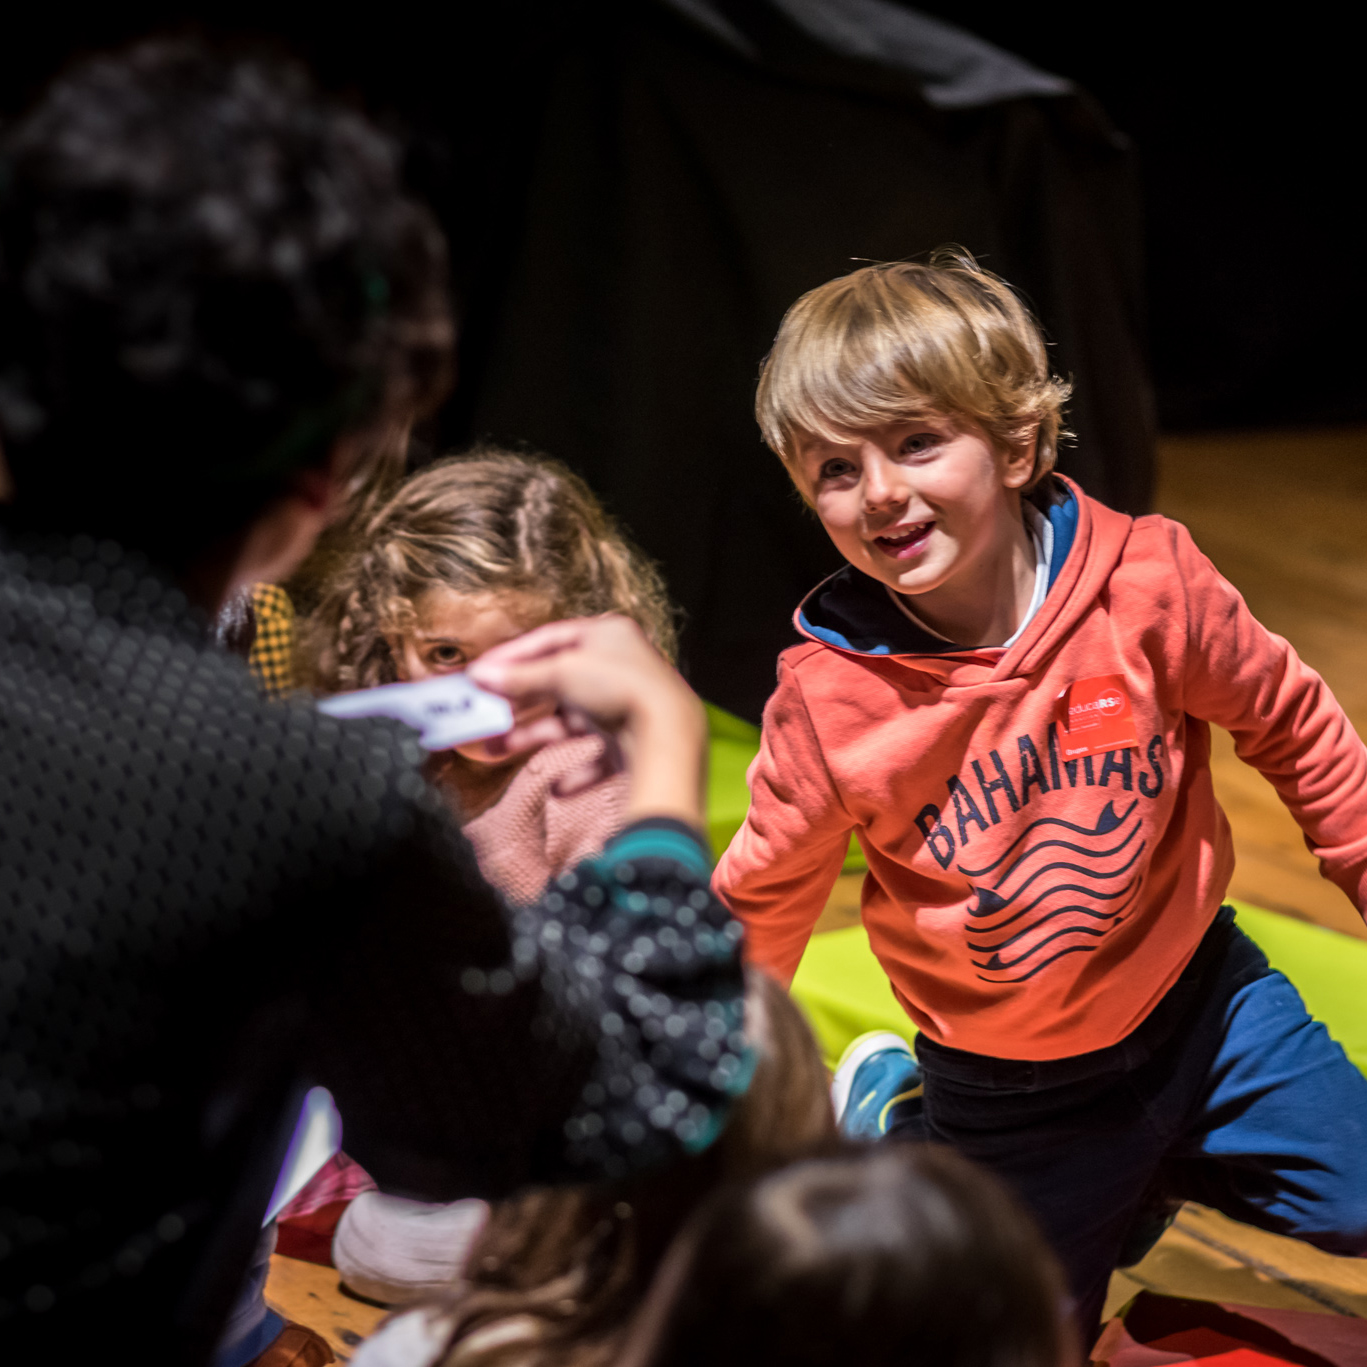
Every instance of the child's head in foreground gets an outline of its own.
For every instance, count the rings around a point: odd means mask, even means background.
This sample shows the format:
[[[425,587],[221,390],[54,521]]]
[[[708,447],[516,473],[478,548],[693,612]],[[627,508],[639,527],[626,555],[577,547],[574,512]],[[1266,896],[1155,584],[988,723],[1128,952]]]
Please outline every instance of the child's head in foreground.
[[[634,619],[663,654],[672,655],[675,629],[659,572],[623,535],[582,480],[553,460],[484,446],[469,454],[438,461],[409,477],[356,527],[302,633],[302,660],[310,685],[322,692],[336,692],[457,672],[492,647],[552,620],[617,612]],[[481,742],[458,749],[474,762],[491,760]]]
[[[709,1204],[672,1249],[636,1327],[621,1367],[764,1367],[833,1367],[852,1362],[868,1367],[1060,1367],[1075,1360],[1060,1275],[1051,1254],[1021,1208],[997,1180],[950,1151],[929,1146],[887,1144],[838,1158],[802,1162],[745,1186],[727,1189]]]
[[[1068,386],[1051,374],[1040,328],[1010,287],[964,254],[941,251],[928,262],[872,265],[813,289],[789,308],[761,373],[755,412],[766,441],[782,460],[795,484],[848,562],[899,593],[920,595],[980,577],[1005,539],[1021,535],[1020,499],[1050,473],[1055,462]]]

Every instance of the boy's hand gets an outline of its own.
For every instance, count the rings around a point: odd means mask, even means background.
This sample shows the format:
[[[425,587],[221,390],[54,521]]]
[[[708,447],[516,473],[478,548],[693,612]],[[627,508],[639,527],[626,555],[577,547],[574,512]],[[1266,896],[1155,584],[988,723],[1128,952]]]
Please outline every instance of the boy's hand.
[[[490,751],[516,754],[593,730],[601,730],[620,743],[632,781],[626,820],[671,815],[697,827],[703,824],[702,781],[706,734],[704,713],[696,696],[646,639],[638,626],[623,616],[611,615],[553,622],[485,652],[466,671],[474,684],[510,699],[517,713],[532,712],[534,716],[488,744]],[[536,715],[537,705],[550,703],[556,708],[550,715]]]

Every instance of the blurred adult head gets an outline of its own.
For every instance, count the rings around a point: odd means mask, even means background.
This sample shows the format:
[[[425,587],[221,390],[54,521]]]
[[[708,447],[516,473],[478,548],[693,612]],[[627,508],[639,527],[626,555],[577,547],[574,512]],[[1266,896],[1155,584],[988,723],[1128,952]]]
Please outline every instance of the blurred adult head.
[[[259,57],[219,53],[193,41],[154,40],[83,62],[53,83],[34,109],[0,141],[0,443],[12,477],[12,516],[27,525],[114,538],[184,573],[211,550],[231,560],[250,528],[292,503],[317,507],[363,466],[372,445],[441,398],[447,380],[452,342],[442,237],[430,212],[403,192],[397,147],[357,112],[321,97],[300,67]],[[276,558],[288,559],[289,526],[275,526]]]

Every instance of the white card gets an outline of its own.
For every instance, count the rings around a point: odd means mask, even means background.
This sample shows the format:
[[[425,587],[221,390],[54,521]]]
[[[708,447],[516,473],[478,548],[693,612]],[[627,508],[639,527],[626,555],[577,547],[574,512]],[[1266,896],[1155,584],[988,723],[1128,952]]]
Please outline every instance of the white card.
[[[333,1155],[341,1150],[342,1123],[330,1092],[321,1087],[313,1087],[305,1096],[292,1138],[262,1225],[268,1225],[280,1210],[292,1200]]]
[[[420,731],[420,745],[434,752],[508,732],[513,724],[512,710],[507,700],[477,687],[463,674],[455,673],[411,683],[390,684],[324,698],[316,705],[327,715],[340,718],[383,716],[396,719]]]

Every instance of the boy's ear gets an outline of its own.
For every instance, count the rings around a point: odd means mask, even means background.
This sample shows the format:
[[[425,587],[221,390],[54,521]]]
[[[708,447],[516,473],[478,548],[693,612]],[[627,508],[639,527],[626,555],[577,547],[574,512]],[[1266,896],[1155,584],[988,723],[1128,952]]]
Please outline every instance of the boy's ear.
[[[1003,482],[1007,488],[1021,489],[1030,483],[1035,471],[1038,439],[1038,425],[1022,440],[1006,446],[1003,473]]]

